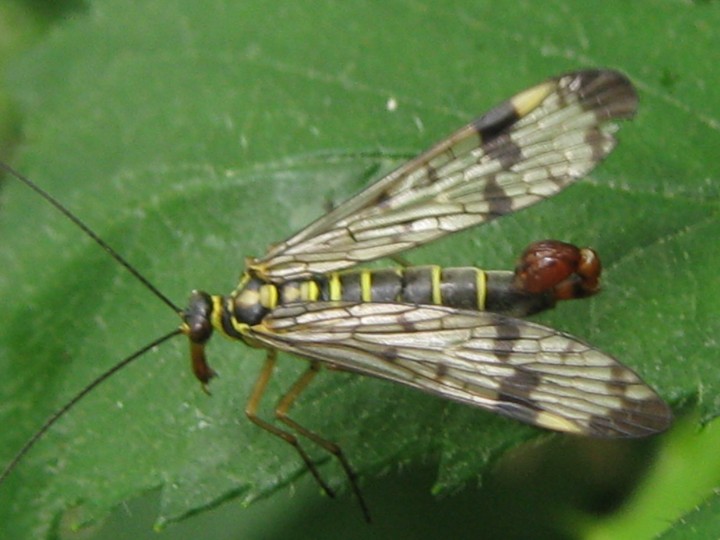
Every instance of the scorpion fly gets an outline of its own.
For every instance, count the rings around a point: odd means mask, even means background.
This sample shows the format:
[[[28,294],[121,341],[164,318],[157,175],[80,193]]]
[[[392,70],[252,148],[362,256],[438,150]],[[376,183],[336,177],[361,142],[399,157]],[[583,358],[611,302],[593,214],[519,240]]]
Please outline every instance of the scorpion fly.
[[[664,431],[673,419],[668,406],[633,371],[610,356],[572,336],[521,318],[553,307],[557,301],[587,297],[598,291],[601,266],[596,252],[554,240],[535,242],[524,251],[515,271],[485,271],[475,267],[399,266],[383,269],[356,269],[364,262],[387,257],[548,199],[591,171],[616,146],[613,121],[633,117],[637,104],[636,92],[624,74],[603,69],[572,72],[548,80],[515,95],[355,195],[286,240],[272,246],[261,258],[249,258],[238,287],[226,296],[193,291],[186,309],[179,308],[79,219],[45,191],[6,164],[2,168],[31,188],[65,215],[181,317],[179,327],[130,355],[93,381],[46,421],[18,452],[0,476],[1,483],[46,431],[81,399],[108,378],[158,344],[181,334],[188,338],[193,372],[205,389],[214,375],[204,352],[213,332],[266,350],[265,363],[249,397],[245,412],[250,421],[293,446],[317,482],[329,496],[334,494],[299,441],[308,439],[338,459],[367,520],[370,516],[352,468],[340,446],[294,421],[288,414],[294,402],[322,367],[385,379],[547,429],[584,436],[614,438],[642,437]],[[308,368],[278,401],[275,424],[258,416],[258,409],[280,350],[308,360]]]

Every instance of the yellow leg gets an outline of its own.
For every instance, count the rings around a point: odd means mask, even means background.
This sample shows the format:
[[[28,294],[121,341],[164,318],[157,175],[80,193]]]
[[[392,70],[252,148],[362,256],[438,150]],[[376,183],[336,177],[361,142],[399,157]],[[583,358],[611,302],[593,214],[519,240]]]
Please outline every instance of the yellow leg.
[[[388,258],[394,262],[399,266],[403,268],[407,268],[413,265],[409,261],[403,257],[399,255],[393,255],[389,257]]]
[[[335,443],[327,440],[288,417],[288,411],[300,394],[314,378],[320,368],[318,362],[311,362],[309,367],[296,381],[280,400],[275,410],[275,414],[277,418],[296,432],[317,444],[338,459],[352,487],[354,493],[360,505],[366,521],[371,522],[369,511],[357,482],[357,475],[350,465],[341,448]]]
[[[276,361],[276,350],[269,349],[267,355],[264,366],[254,386],[246,406],[245,413],[249,420],[261,428],[280,438],[295,448],[299,454],[306,466],[325,493],[330,497],[335,497],[335,493],[330,487],[321,477],[315,465],[300,444],[296,436],[291,433],[281,429],[258,417],[257,412],[261,399],[272,374]]]

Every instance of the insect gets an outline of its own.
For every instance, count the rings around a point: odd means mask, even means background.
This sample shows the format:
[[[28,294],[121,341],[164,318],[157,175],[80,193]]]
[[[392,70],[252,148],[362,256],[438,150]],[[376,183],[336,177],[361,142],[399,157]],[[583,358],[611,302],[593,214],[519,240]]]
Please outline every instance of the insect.
[[[5,164],[1,167],[30,187],[62,212],[181,317],[179,327],[137,351],[94,380],[49,419],[22,448],[0,476],[1,483],[22,458],[59,418],[102,382],[158,344],[182,334],[190,340],[192,370],[205,389],[214,375],[204,352],[213,332],[267,350],[264,366],[247,402],[246,413],[250,421],[293,446],[325,493],[334,495],[300,442],[304,437],[338,458],[367,520],[370,516],[352,468],[341,447],[289,418],[290,408],[321,367],[358,373],[400,383],[550,430],[597,437],[641,437],[664,431],[673,419],[669,408],[631,369],[575,337],[519,318],[553,307],[557,301],[591,296],[599,290],[600,262],[594,251],[553,240],[532,243],[523,253],[515,271],[484,271],[477,268],[406,267],[366,270],[353,268],[361,263],[383,258],[521,209],[552,196],[586,174],[615,147],[613,120],[631,118],[638,102],[634,88],[625,76],[613,70],[583,70],[555,77],[519,93],[360,192],[285,241],[272,246],[263,257],[249,259],[238,287],[226,296],[193,291],[186,309],[179,308],[55,198]],[[309,367],[278,401],[275,424],[258,416],[258,408],[275,365],[278,350],[308,359]]]

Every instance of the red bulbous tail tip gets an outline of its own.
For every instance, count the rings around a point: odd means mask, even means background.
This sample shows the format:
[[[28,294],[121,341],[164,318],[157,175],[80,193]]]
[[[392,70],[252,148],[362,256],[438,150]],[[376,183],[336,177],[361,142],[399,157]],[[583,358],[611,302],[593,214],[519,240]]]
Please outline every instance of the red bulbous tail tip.
[[[551,292],[556,300],[564,300],[584,298],[596,294],[600,288],[599,280],[602,268],[598,254],[590,248],[579,248],[574,245],[554,240],[544,240],[530,244],[523,252],[515,269],[514,285],[520,290],[534,294]]]

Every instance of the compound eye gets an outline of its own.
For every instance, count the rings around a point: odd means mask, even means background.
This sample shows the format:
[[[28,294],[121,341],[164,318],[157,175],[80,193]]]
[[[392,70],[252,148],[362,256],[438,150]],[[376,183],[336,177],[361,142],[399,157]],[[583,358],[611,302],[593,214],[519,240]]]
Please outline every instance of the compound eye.
[[[213,306],[212,299],[207,293],[197,291],[193,291],[183,316],[183,330],[192,343],[204,343],[211,337],[213,330],[211,319]]]
[[[186,320],[189,330],[187,335],[192,342],[197,343],[206,343],[211,336],[213,328],[209,320],[207,319],[198,319],[196,320]]]

